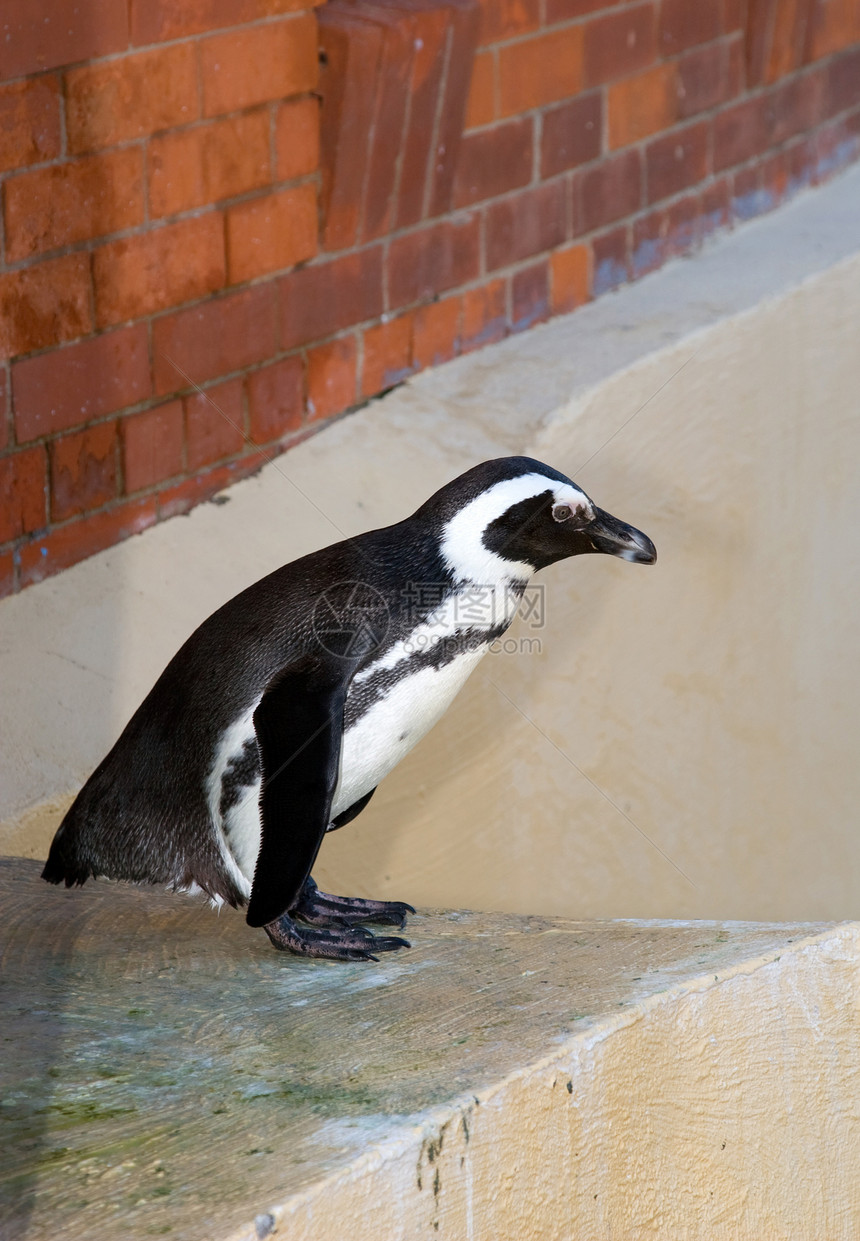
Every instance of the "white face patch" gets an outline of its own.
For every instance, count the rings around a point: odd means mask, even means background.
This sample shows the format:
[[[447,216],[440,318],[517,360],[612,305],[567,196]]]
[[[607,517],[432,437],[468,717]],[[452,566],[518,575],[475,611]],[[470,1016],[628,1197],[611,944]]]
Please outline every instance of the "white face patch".
[[[490,551],[484,544],[484,536],[488,526],[516,504],[552,489],[554,505],[563,504],[571,506],[576,524],[584,524],[593,518],[593,507],[587,496],[573,485],[557,482],[539,473],[530,473],[499,482],[467,504],[444,527],[441,548],[443,558],[456,580],[488,585],[507,580],[527,580],[535,571],[535,565],[511,560]]]

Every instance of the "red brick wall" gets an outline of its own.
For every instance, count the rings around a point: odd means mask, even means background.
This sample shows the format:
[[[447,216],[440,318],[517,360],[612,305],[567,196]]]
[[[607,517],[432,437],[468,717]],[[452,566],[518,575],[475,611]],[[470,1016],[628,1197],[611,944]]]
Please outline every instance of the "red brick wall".
[[[317,73],[320,34],[312,0],[4,0],[0,46],[0,178],[2,185],[0,324],[0,594],[23,587],[211,494],[318,425],[412,373],[565,311],[698,246],[713,230],[770,209],[802,187],[825,178],[860,155],[860,2],[844,0],[481,0],[480,24],[470,23],[467,0],[332,0],[321,29],[353,32]],[[324,94],[323,166],[319,171],[319,92]]]

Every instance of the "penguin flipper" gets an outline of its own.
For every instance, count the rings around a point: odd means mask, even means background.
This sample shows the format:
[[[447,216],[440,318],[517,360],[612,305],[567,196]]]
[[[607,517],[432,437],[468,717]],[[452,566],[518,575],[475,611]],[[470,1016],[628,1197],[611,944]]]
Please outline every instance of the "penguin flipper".
[[[262,762],[261,815],[261,841],[247,914],[247,923],[255,928],[274,922],[291,907],[309,875],[330,820],[331,805],[337,781],[343,730],[343,716],[348,686],[347,666],[334,667],[309,658],[284,670],[265,692],[254,714],[253,721]]]

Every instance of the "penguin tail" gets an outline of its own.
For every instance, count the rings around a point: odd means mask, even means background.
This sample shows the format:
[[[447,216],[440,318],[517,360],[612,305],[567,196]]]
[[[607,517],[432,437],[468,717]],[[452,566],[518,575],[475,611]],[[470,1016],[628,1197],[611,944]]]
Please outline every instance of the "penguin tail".
[[[57,831],[50,847],[48,858],[40,877],[51,884],[65,883],[66,888],[83,885],[94,873],[92,867],[81,859],[76,845],[78,836],[77,826],[79,801],[77,799],[70,808]]]

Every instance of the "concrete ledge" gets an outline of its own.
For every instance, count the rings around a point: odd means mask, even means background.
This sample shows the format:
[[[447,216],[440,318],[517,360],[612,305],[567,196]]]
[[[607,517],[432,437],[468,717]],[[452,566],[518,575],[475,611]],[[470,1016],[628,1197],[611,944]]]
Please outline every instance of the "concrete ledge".
[[[0,862],[0,950],[4,982],[2,1234],[5,1238],[142,1241],[161,1234],[183,1241],[255,1241],[271,1232],[294,1241],[327,1241],[347,1230],[353,1241],[422,1237],[476,1238],[667,1237],[716,1241],[735,1237],[854,1238],[860,1229],[860,1167],[858,954],[860,926],[653,922],[580,923],[550,918],[426,911],[410,927],[413,949],[375,965],[335,966],[279,956],[232,911],[219,916],[190,900],[103,882],[67,893],[42,885],[34,862]]]

